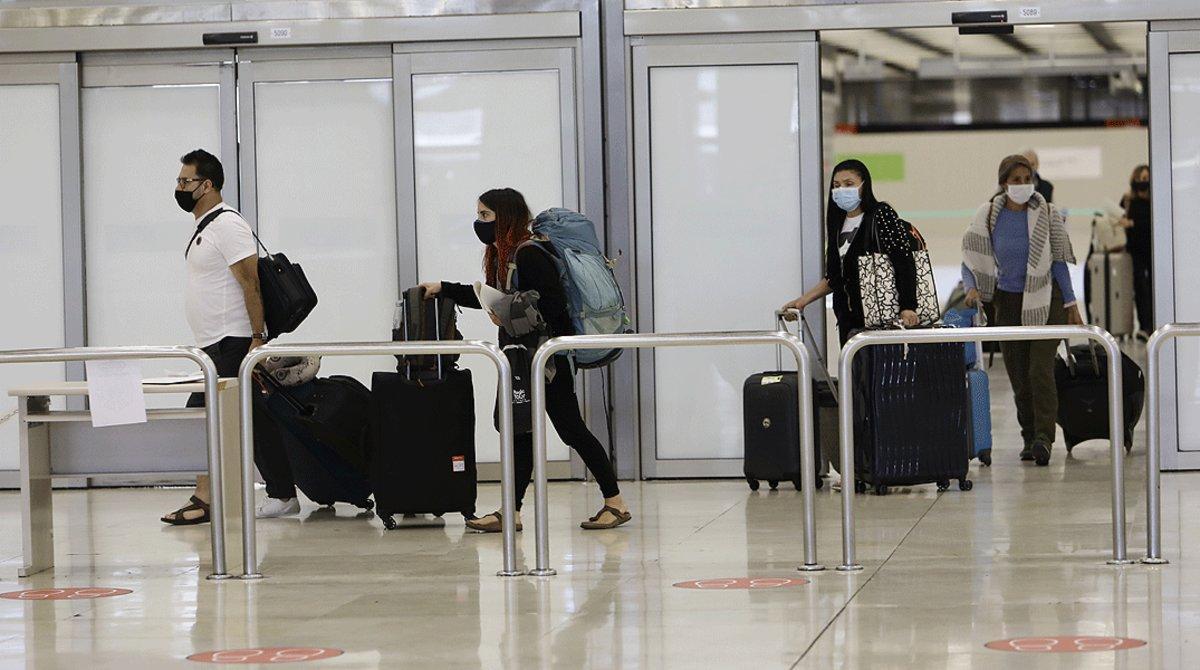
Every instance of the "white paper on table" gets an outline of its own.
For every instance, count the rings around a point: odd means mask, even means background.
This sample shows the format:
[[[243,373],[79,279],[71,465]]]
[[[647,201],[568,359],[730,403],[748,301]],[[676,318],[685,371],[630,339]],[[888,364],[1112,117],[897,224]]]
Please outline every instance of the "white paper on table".
[[[502,292],[490,286],[477,281],[474,284],[474,291],[482,307],[491,314],[499,314],[501,310],[502,302],[506,295]]]
[[[130,360],[88,360],[86,364],[86,371],[90,411],[93,427],[99,427],[143,423],[147,421],[145,394],[142,387],[141,370],[139,362]]]

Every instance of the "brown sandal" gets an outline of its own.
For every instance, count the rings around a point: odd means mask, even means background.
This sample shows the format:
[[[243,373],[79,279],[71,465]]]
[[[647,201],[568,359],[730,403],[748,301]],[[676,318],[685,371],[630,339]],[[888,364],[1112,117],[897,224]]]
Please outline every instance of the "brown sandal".
[[[587,521],[580,523],[581,528],[585,530],[602,530],[615,528],[628,522],[632,519],[632,514],[628,512],[622,512],[610,506],[606,505],[594,516]],[[598,520],[607,512],[616,518],[612,522],[599,523]]]
[[[196,525],[210,522],[211,517],[209,504],[201,500],[194,495],[190,497],[189,504],[161,518],[164,523],[176,526]],[[204,512],[199,516],[192,518],[185,516],[187,512],[198,511]]]
[[[481,522],[480,519],[470,519],[466,520],[465,525],[472,530],[483,533],[500,533],[503,529],[503,519],[501,511],[496,511],[486,516],[495,516],[495,522]],[[518,521],[515,528],[518,532],[523,530],[523,525]]]

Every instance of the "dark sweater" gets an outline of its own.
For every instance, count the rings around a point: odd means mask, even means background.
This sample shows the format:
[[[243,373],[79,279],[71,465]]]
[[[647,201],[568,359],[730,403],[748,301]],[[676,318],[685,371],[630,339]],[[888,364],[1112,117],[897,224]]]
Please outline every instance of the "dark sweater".
[[[858,259],[864,255],[876,252],[874,232],[878,231],[879,251],[888,255],[895,269],[900,309],[916,311],[916,268],[912,253],[913,240],[908,228],[891,206],[881,202],[872,212],[867,213],[844,258],[839,257],[837,241],[839,230],[827,230],[826,277],[833,292],[833,309],[844,332],[862,327],[864,322],[858,275]]]
[[[539,246],[527,245],[519,249],[516,255],[516,288],[522,291],[535,291],[539,293],[538,308],[549,327],[551,337],[576,334],[568,312],[565,292],[555,262],[546,254],[554,252],[547,242]],[[442,293],[463,307],[482,309],[471,285],[442,281]],[[500,274],[501,286],[493,287],[503,290],[507,267]],[[501,328],[501,341],[509,339]]]
[[[1151,254],[1152,224],[1151,203],[1148,199],[1134,197],[1126,203],[1127,216],[1132,220],[1134,225],[1127,230],[1127,250],[1140,261],[1149,262]]]

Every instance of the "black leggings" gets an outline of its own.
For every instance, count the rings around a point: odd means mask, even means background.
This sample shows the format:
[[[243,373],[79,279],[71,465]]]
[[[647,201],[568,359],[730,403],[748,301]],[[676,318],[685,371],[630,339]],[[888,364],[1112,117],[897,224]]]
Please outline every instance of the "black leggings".
[[[612,464],[603,446],[588,428],[582,417],[574,387],[574,378],[569,362],[562,356],[553,356],[556,371],[555,378],[546,385],[546,410],[552,424],[567,445],[577,452],[600,486],[602,494],[606,499],[618,495],[620,491]],[[516,491],[516,506],[520,511],[523,498],[532,476],[534,462],[531,432],[514,436]]]
[[[297,497],[294,481],[278,426],[268,413],[256,393],[253,410],[254,432],[254,457],[255,463],[266,484],[267,495],[272,498],[285,499]],[[227,337],[203,349],[215,363],[220,378],[237,378],[242,361],[249,352],[251,339],[244,337]],[[187,407],[205,407],[205,397],[203,393],[196,393],[189,396]]]

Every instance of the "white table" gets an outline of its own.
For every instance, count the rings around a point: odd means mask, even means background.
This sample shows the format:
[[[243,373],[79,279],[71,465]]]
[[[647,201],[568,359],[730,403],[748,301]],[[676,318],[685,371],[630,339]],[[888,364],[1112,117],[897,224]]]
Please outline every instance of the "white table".
[[[57,396],[88,396],[86,382],[55,382],[10,389],[8,394],[18,399],[20,429],[20,477],[22,497],[22,563],[17,573],[23,578],[54,567],[52,480],[72,478],[161,479],[165,477],[209,474],[205,408],[147,409],[147,424],[93,428],[89,411],[51,410],[49,398]],[[222,488],[226,501],[237,501],[241,488],[237,379],[222,379],[217,383],[221,414]],[[226,504],[224,512],[225,547],[237,542],[241,532],[241,519],[237,504]],[[204,383],[142,386],[146,394],[204,393]],[[153,449],[154,462],[168,464],[146,470],[147,451]],[[212,566],[211,555],[201,551],[201,566]]]

